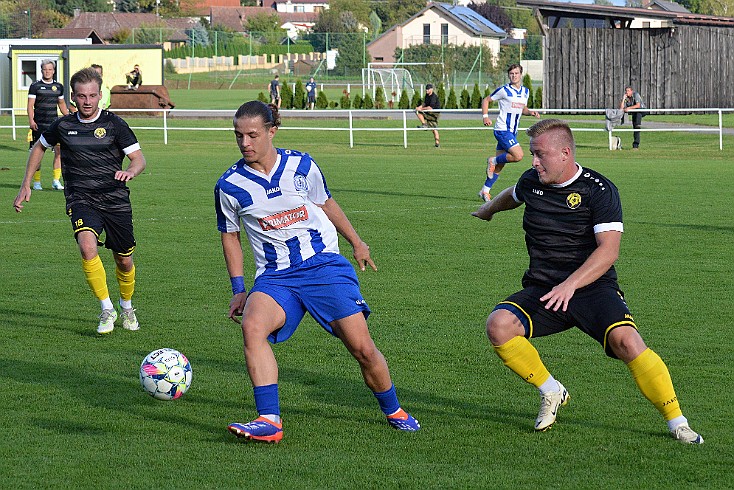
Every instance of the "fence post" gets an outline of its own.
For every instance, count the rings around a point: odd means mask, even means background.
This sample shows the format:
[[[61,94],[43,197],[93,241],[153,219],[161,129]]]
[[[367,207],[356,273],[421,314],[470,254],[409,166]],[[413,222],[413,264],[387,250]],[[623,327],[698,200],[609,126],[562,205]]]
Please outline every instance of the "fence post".
[[[167,112],[164,108],[163,113],[163,120],[164,140],[164,144],[167,145],[168,143],[167,121]]]
[[[11,109],[11,120],[12,128],[13,138],[14,142],[17,138],[16,131],[16,124],[15,109],[13,106]]]
[[[407,148],[407,111],[403,109],[403,130],[404,148],[408,149]]]
[[[719,141],[720,151],[723,150],[723,127],[722,114],[722,110],[720,109],[718,110],[719,126]]]
[[[352,110],[350,109],[348,114],[349,116],[349,126],[350,144],[350,148],[353,148],[354,143],[353,142],[354,138],[353,127],[353,123]]]

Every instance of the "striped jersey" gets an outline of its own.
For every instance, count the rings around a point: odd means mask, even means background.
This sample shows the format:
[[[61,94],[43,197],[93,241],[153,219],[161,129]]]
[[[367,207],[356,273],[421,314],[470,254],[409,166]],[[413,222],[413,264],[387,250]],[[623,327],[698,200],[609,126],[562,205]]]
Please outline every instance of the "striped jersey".
[[[525,203],[523,222],[526,244],[530,259],[530,265],[523,278],[523,288],[530,284],[539,284],[552,287],[562,282],[583,264],[597,247],[595,234],[607,231],[623,231],[622,210],[619,192],[612,182],[593,170],[579,166],[577,172],[569,181],[562,184],[547,185],[540,183],[536,169],[530,169],[523,173],[515,186],[513,196],[517,202]],[[613,281],[616,285],[617,275],[613,265],[598,281]]]
[[[337,230],[320,207],[331,197],[325,180],[319,168],[307,153],[277,148],[277,161],[268,176],[246,165],[243,159],[231,166],[220,178],[215,187],[215,204],[218,231],[225,233],[238,232],[242,223],[254,256],[257,276],[268,270],[283,270],[297,265],[318,253],[339,253]]]
[[[499,108],[499,113],[496,119],[494,127],[494,131],[508,131],[516,135],[519,127],[519,122],[523,109],[527,104],[529,96],[529,89],[523,85],[517,90],[509,83],[496,89],[490,96],[491,100],[498,102]]]
[[[48,83],[44,82],[42,78],[29,86],[28,99],[35,99],[33,107],[34,111],[34,120],[38,127],[40,132],[49,127],[54,120],[58,117],[57,107],[59,99],[63,99],[64,93],[64,85],[55,81]]]
[[[111,112],[99,110],[95,118],[88,120],[80,120],[77,113],[72,113],[57,119],[41,136],[40,141],[48,149],[60,143],[67,206],[78,201],[102,205],[110,209],[129,206],[129,191],[125,183],[114,178],[116,172],[122,170],[122,163],[126,155],[141,149],[136,137],[126,122]]]

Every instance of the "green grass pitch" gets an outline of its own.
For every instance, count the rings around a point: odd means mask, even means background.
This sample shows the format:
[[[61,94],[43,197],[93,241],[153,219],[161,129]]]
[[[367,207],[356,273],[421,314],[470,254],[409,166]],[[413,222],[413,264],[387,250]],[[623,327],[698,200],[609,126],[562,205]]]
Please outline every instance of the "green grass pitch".
[[[285,437],[280,445],[246,444],[227,434],[226,424],[255,418],[254,403],[244,364],[239,327],[226,318],[230,289],[213,212],[213,186],[220,173],[240,157],[231,132],[173,131],[166,146],[159,131],[136,131],[149,164],[146,172],[130,183],[135,217],[137,281],[134,299],[142,329],[135,333],[118,329],[102,339],[95,334],[98,305],[86,284],[60,192],[35,192],[21,215],[11,209],[28,158],[26,142],[12,139],[7,129],[0,132],[0,262],[3,266],[0,311],[0,488],[570,488],[731,487],[734,452],[732,367],[734,202],[734,142],[729,136],[720,152],[716,135],[680,133],[644,133],[642,151],[608,152],[604,133],[578,133],[577,161],[604,173],[621,188],[626,226],[618,268],[621,285],[645,340],[668,363],[684,413],[707,441],[702,447],[685,447],[669,438],[663,419],[639,393],[625,365],[606,358],[599,346],[576,330],[533,341],[549,369],[573,394],[552,430],[538,435],[532,429],[540,400],[536,392],[502,365],[484,336],[484,320],[494,304],[516,290],[528,261],[521,228],[521,209],[502,214],[489,223],[472,218],[492,137],[489,132],[443,131],[441,149],[434,149],[430,133],[411,132],[406,150],[400,133],[359,132],[350,150],[347,133],[281,130],[276,145],[310,152],[325,173],[331,191],[371,249],[379,271],[358,272],[364,294],[373,311],[369,324],[377,345],[386,356],[403,406],[420,420],[424,429],[412,435],[390,430],[347,350],[308,317],[290,341],[277,346]],[[189,356],[195,374],[191,388],[181,400],[160,402],[143,393],[137,378],[142,357],[158,347],[174,347]],[[527,159],[504,169],[496,189],[511,185],[529,163]],[[101,249],[113,301],[118,297],[111,254]],[[337,121],[285,121],[283,126],[334,125]],[[44,185],[50,188],[50,154],[43,162]],[[253,266],[247,262],[245,283],[252,284]],[[478,123],[445,121],[444,127]],[[227,121],[196,124],[228,127]]]

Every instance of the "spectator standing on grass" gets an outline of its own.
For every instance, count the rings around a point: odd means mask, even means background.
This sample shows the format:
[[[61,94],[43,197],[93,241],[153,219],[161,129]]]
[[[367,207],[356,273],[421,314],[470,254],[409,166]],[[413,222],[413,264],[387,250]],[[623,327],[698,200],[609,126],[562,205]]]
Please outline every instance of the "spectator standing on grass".
[[[275,105],[276,107],[280,108],[281,104],[281,88],[279,80],[279,75],[275,75],[274,79],[269,82],[268,88],[271,98],[271,104]]]
[[[644,109],[645,105],[641,97],[638,92],[634,91],[632,87],[628,86],[625,89],[625,93],[620,104],[620,109],[626,113],[638,109]],[[636,111],[631,113],[633,128],[637,129],[641,128],[641,123],[644,113]],[[633,131],[633,150],[639,150],[640,140],[640,131]]]
[[[136,64],[131,72],[127,72],[126,76],[127,90],[137,90],[142,84],[142,73],[138,64]]]
[[[99,100],[101,96],[102,78],[92,67],[80,70],[71,77],[70,84],[77,112],[58,119],[44,132],[32,149],[27,163],[26,174],[14,203],[15,210],[20,213],[31,196],[30,184],[32,176],[39,166],[45,150],[59,144],[64,160],[63,170],[65,183],[66,208],[82,258],[82,268],[90,288],[100,302],[101,310],[97,332],[103,334],[111,333],[118,316],[109,295],[104,267],[98,253],[100,235],[105,234],[105,247],[112,250],[116,265],[116,277],[119,285],[122,326],[128,330],[139,330],[139,324],[131,301],[135,284],[135,268],[132,257],[136,244],[133,233],[132,210],[126,183],[140,174],[146,168],[146,162],[134,133],[122,119],[110,112],[99,109]],[[126,170],[121,169],[125,155],[131,160]]]
[[[215,185],[215,210],[226,264],[232,287],[229,317],[237,323],[240,315],[246,365],[253,389],[258,418],[248,423],[232,423],[227,428],[237,436],[256,441],[277,442],[284,436],[280,412],[277,362],[269,342],[283,342],[293,335],[306,311],[328,332],[339,338],[358,362],[365,382],[372,391],[389,424],[398,430],[417,431],[420,423],[401,408],[390,375],[387,363],[370,336],[366,320],[370,310],[362,296],[354,267],[339,253],[337,232],[353,246],[354,258],[363,272],[367,264],[376,271],[367,243],[362,240],[330,193],[320,169],[307,153],[273,147],[273,140],[281,123],[277,106],[251,100],[238,108],[233,121],[237,145],[243,157],[224,173]],[[240,234],[242,224],[255,259],[256,271],[254,284],[248,294],[243,279],[243,253]]]
[[[571,397],[565,387],[551,375],[528,339],[554,334],[576,327],[597,341],[608,356],[622,360],[628,367],[639,389],[663,416],[673,437],[683,443],[702,444],[704,439],[691,429],[682,413],[667,366],[643,341],[618,285],[614,264],[618,258],[623,229],[621,201],[617,188],[602,175],[575,162],[575,140],[568,125],[558,119],[547,119],[528,128],[533,167],[526,171],[514,186],[504,190],[493,200],[482,205],[473,215],[489,222],[499,212],[513,209],[525,204],[523,223],[530,264],[522,280],[523,289],[498,304],[487,319],[486,332],[496,353],[509,368],[540,391],[541,405],[535,424],[535,431],[545,431],[554,424],[559,408],[567,404]]]
[[[49,58],[41,61],[42,78],[32,83],[29,88],[27,110],[31,135],[29,142],[29,150],[31,150],[42,134],[58,117],[57,106],[64,116],[70,113],[64,99],[64,86],[55,80],[55,62]],[[51,150],[54,152],[52,190],[63,190],[64,188],[60,180],[62,175],[61,164],[61,156],[58,146]],[[39,169],[33,174],[33,190],[42,190],[40,166],[39,161]]]
[[[305,86],[307,93],[307,103],[310,110],[314,110],[316,99],[316,89],[317,85],[312,76],[309,81]]]
[[[441,109],[441,104],[436,93],[435,94],[433,84],[429,83],[426,86],[426,91],[423,103],[415,108],[416,115],[421,123],[418,127],[421,128],[431,128],[433,132],[435,147],[438,148],[440,147],[438,127],[438,123],[439,113],[432,110]]]
[[[521,115],[531,115],[539,119],[539,112],[528,110],[527,102],[530,95],[529,88],[522,86],[522,77],[523,69],[520,64],[513,64],[508,67],[507,73],[510,82],[498,88],[491,94],[482,100],[482,118],[484,126],[491,126],[492,122],[488,113],[490,101],[496,101],[499,105],[499,113],[494,124],[494,136],[497,141],[496,150],[496,155],[487,159],[487,174],[485,182],[479,193],[479,197],[486,202],[491,200],[491,188],[498,178],[501,171],[507,162],[520,162],[524,157],[523,151],[517,140],[517,134]]]

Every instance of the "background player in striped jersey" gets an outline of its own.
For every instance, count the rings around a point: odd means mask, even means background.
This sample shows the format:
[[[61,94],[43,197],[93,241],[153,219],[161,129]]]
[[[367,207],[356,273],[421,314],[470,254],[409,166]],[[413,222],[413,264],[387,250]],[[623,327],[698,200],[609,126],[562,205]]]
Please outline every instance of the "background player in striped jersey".
[[[225,172],[215,185],[215,207],[225,260],[233,291],[229,315],[235,322],[241,314],[245,360],[253,389],[258,418],[248,423],[232,423],[228,427],[236,436],[258,441],[279,442],[283,436],[279,399],[277,362],[269,342],[283,342],[292,335],[307,311],[327,332],[339,338],[359,363],[365,383],[371,389],[390,425],[398,430],[417,431],[421,425],[399,405],[386,361],[371,339],[366,320],[370,310],[362,296],[353,266],[339,253],[337,232],[352,245],[354,257],[362,271],[367,265],[376,270],[367,245],[360,237],[330,193],[320,169],[308,154],[273,147],[273,139],[281,122],[276,105],[252,100],[242,105],[235,114],[233,122],[237,145],[243,157]],[[253,287],[248,294],[245,288],[243,274],[243,254],[240,236],[241,224],[245,231],[255,259],[256,271]]]
[[[30,85],[28,95],[27,111],[31,133],[29,149],[32,149],[42,133],[58,118],[57,106],[63,115],[67,115],[69,111],[64,99],[64,85],[55,80],[55,62],[50,59],[46,59],[41,62],[42,78]],[[60,181],[61,175],[61,159],[59,148],[55,146],[54,150],[52,189],[63,190],[64,188]],[[42,190],[40,168],[33,176],[34,182],[33,186],[34,190]]]
[[[566,388],[551,375],[528,339],[557,333],[576,327],[600,343],[608,356],[622,360],[628,367],[639,389],[663,416],[673,437],[683,443],[702,444],[704,439],[691,429],[682,413],[667,366],[657,354],[647,347],[639,333],[618,284],[614,264],[618,258],[623,228],[621,203],[617,188],[602,175],[575,162],[575,143],[569,126],[558,119],[547,119],[528,128],[533,167],[523,174],[515,185],[502,191],[495,199],[482,205],[473,215],[489,222],[497,212],[514,209],[525,203],[523,223],[530,264],[522,280],[523,289],[498,304],[487,319],[487,334],[497,354],[506,366],[541,391],[541,405],[534,429],[542,432],[553,425],[560,407],[567,404],[570,397]]]
[[[497,141],[496,156],[489,157],[487,161],[487,177],[483,186],[479,192],[479,196],[485,201],[489,201],[491,197],[490,191],[492,186],[497,180],[502,169],[507,162],[520,162],[524,155],[521,147],[517,141],[517,133],[521,115],[531,115],[539,119],[539,112],[528,110],[527,105],[530,90],[522,85],[522,79],[523,67],[518,64],[511,64],[507,71],[510,82],[498,88],[491,94],[482,100],[482,111],[483,125],[488,126],[493,125],[488,113],[490,101],[497,101],[499,106],[499,113],[494,124],[494,135]]]
[[[63,170],[65,183],[66,208],[82,258],[83,271],[90,287],[100,302],[101,310],[97,332],[103,334],[111,332],[118,315],[110,299],[104,266],[98,254],[98,243],[101,233],[105,234],[105,246],[112,250],[116,265],[116,275],[120,291],[120,303],[123,328],[130,330],[139,330],[139,324],[131,301],[135,283],[135,268],[132,255],[136,245],[133,233],[132,210],[126,183],[140,174],[146,168],[146,161],[134,133],[122,119],[98,106],[101,95],[102,78],[96,70],[90,67],[79,71],[70,78],[70,85],[77,112],[58,119],[45,131],[32,149],[27,163],[26,174],[14,203],[17,213],[22,211],[24,202],[29,202],[31,195],[30,182],[43,157],[45,150],[59,144],[64,162]],[[131,161],[124,171],[121,165],[126,155]]]

